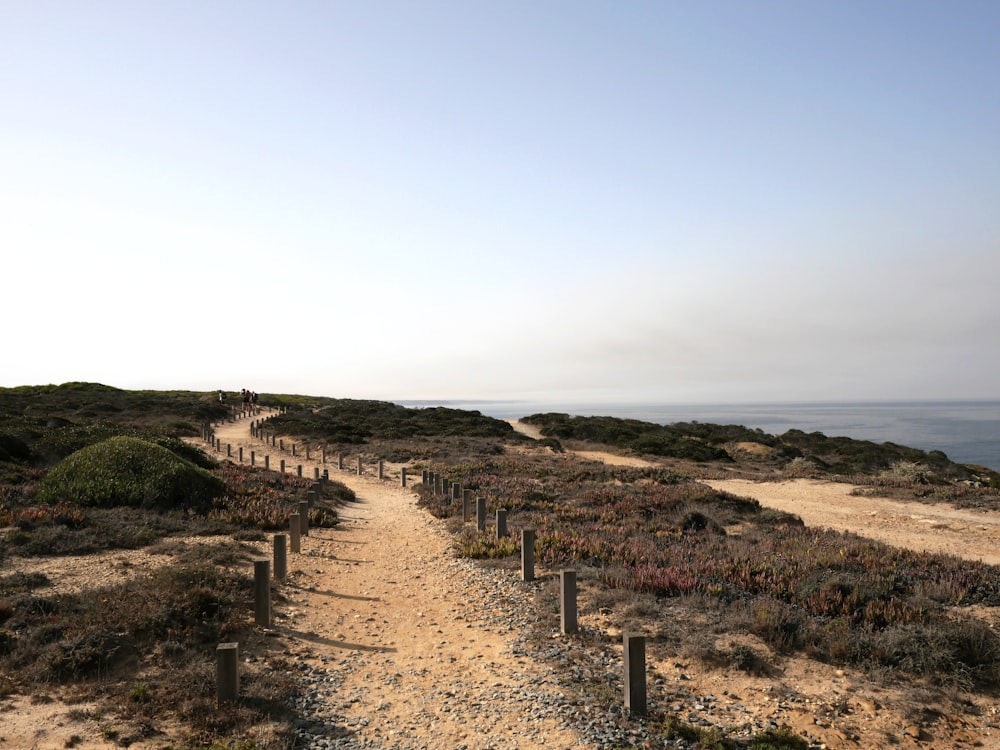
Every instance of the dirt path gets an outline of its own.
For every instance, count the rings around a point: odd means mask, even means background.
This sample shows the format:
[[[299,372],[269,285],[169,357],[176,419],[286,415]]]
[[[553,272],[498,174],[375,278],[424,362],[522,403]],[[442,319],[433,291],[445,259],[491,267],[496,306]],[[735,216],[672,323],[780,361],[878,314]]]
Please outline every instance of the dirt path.
[[[286,463],[302,463],[304,476],[314,476],[313,467],[330,470],[330,477],[354,489],[359,501],[342,509],[343,522],[335,529],[314,529],[302,541],[302,555],[291,555],[289,584],[282,588],[289,605],[279,609],[275,628],[286,636],[290,653],[323,678],[313,680],[317,691],[309,711],[313,725],[305,729],[314,737],[352,735],[362,747],[522,748],[580,746],[578,736],[540,708],[561,703],[549,675],[515,652],[516,624],[508,611],[509,599],[527,595],[527,590],[508,572],[494,576],[456,558],[443,527],[416,505],[416,494],[399,486],[399,468],[386,466],[386,480],[337,469],[335,461],[324,466],[285,454]],[[227,424],[215,430],[220,442],[261,454],[278,452],[250,440],[248,421]]]
[[[798,479],[779,482],[757,482],[732,478],[728,480],[702,480],[708,485],[740,496],[753,497],[763,505],[799,515],[807,526],[848,531],[896,546],[921,551],[944,553],[995,565],[1000,564],[1000,517],[994,513],[958,509],[944,503],[928,504],[852,495],[853,485],[805,479]]]

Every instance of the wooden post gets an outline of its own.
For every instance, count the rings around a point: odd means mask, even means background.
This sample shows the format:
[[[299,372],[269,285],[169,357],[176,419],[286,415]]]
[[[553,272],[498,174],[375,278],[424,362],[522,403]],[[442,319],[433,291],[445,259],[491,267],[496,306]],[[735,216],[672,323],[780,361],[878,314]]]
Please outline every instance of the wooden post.
[[[363,458],[359,455],[357,459],[357,475],[360,476],[363,474],[362,459]]]
[[[217,680],[217,703],[237,700],[239,696],[238,651],[238,643],[234,642],[217,644],[216,674]]]
[[[522,580],[527,582],[534,580],[535,537],[536,532],[532,529],[522,530],[521,539]]]
[[[301,549],[301,545],[300,541],[301,535],[301,525],[300,516],[297,512],[289,515],[289,532],[291,552],[296,553],[300,553]]]
[[[285,473],[285,459],[281,459],[280,462],[280,473],[283,474]]]
[[[254,611],[256,624],[263,627],[270,627],[270,560],[266,558],[254,558],[254,588],[255,602]]]
[[[287,575],[287,543],[288,535],[281,533],[273,535],[273,544],[274,578],[278,580],[284,580]]]
[[[250,455],[250,464],[251,466],[255,466],[255,452],[251,450]]]
[[[344,467],[343,462],[343,453],[339,451],[338,456],[338,469],[342,471]]]
[[[300,464],[298,465],[297,466],[297,475],[300,479],[303,475],[303,468],[301,464]]]
[[[462,496],[462,484],[456,481],[452,485],[452,500],[459,500]]]
[[[300,520],[300,530],[301,536],[305,537],[309,535],[309,505],[307,501],[300,501],[298,504]]]
[[[407,468],[402,466],[401,471],[401,487],[406,488],[407,486]]]
[[[264,466],[265,470],[269,470],[269,455],[265,455],[264,460]]]
[[[478,531],[484,531],[486,524],[486,499],[481,497],[476,499],[476,511],[477,527]]]
[[[232,457],[232,447],[231,443],[227,443],[227,457]]]
[[[506,523],[507,519],[507,509],[497,509],[495,522],[496,538],[499,539],[507,535],[507,527]]]
[[[578,628],[577,615],[577,583],[575,570],[562,570],[560,576],[561,630],[563,634],[576,633]]]
[[[625,634],[623,638],[624,646],[624,696],[626,708],[632,713],[638,715],[645,715],[647,711],[647,696],[645,654],[645,636],[634,634]]]
[[[384,460],[379,458],[378,465],[378,479],[383,481],[384,477]]]
[[[238,450],[238,454],[239,462],[242,463],[243,461],[243,448],[241,445]]]
[[[472,498],[472,490],[466,489],[463,492],[463,522],[468,522],[471,516]]]

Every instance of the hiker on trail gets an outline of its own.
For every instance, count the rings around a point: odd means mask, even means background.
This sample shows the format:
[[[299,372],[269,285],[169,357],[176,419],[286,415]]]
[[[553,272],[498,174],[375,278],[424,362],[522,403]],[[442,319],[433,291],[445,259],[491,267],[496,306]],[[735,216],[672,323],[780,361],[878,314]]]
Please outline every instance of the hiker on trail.
[[[225,391],[221,390],[219,390],[218,394],[218,398],[219,402],[224,404],[226,401],[226,395]]]

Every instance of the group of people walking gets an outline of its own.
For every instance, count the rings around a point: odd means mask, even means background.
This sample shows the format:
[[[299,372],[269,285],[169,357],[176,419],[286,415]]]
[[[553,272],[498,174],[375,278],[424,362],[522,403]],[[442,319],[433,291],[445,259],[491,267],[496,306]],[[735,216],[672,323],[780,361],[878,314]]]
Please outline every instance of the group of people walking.
[[[258,394],[242,387],[240,391],[244,409],[257,410]],[[223,390],[219,390],[218,395],[219,402],[225,404],[227,401],[227,393]]]

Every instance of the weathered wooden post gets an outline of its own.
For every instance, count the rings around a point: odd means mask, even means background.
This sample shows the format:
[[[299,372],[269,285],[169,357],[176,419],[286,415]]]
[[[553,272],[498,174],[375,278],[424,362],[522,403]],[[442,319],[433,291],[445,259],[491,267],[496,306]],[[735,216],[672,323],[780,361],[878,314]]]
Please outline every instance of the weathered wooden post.
[[[479,497],[476,501],[476,512],[477,528],[480,532],[485,530],[486,522],[486,498]]]
[[[305,537],[309,535],[309,507],[307,501],[300,501],[298,504],[300,520],[300,530],[301,536]]]
[[[302,479],[303,473],[303,467],[300,463],[297,466],[297,476]]]
[[[251,450],[250,455],[250,464],[251,466],[255,466],[255,452]]]
[[[442,480],[442,493],[446,498],[450,498],[450,494],[451,482],[448,478],[444,477]]]
[[[227,443],[227,457],[232,457],[232,447],[231,443]]]
[[[283,451],[285,450],[284,441],[285,440],[281,439],[279,441],[279,449]]]
[[[297,446],[294,442],[291,445],[291,453],[292,457],[296,457],[297,455]]]
[[[357,458],[357,475],[360,476],[363,474],[362,457],[359,455]]]
[[[452,485],[452,501],[457,500],[461,498],[462,494],[462,484],[456,481]]]
[[[238,643],[234,642],[217,644],[216,674],[217,680],[217,703],[237,700],[239,695],[238,652]]]
[[[320,479],[320,471],[319,467],[314,467],[314,479]]]
[[[278,580],[284,580],[287,575],[287,543],[288,535],[281,533],[273,535],[273,544],[274,578]]]
[[[269,455],[265,455],[264,460],[264,466],[265,470],[269,470]]]
[[[436,496],[441,494],[442,490],[442,478],[439,472],[434,472],[434,480],[433,478],[434,486],[434,495]]]
[[[422,472],[422,484],[426,486],[429,482],[428,483],[429,472],[427,469],[423,469]]]
[[[560,576],[561,632],[565,634],[576,633],[578,628],[577,617],[577,583],[575,570],[562,570]]]
[[[300,516],[297,512],[289,515],[289,532],[291,552],[296,553],[300,553],[301,549],[301,545],[300,541],[301,535],[301,525]]]
[[[343,453],[339,451],[338,456],[338,462],[337,460],[339,470],[343,470],[344,467],[343,462]]]
[[[243,461],[244,456],[243,451],[244,450],[242,446],[238,448],[238,452],[239,462],[242,463]]]
[[[256,624],[263,627],[270,627],[270,559],[266,558],[254,558],[254,596],[255,602],[254,611]]]
[[[324,464],[326,463],[326,447],[325,445],[321,447],[322,457],[321,463]]]
[[[522,580],[528,582],[534,580],[535,536],[536,532],[532,529],[523,529],[521,536],[521,552],[522,574]]]
[[[310,461],[310,448],[307,444],[305,447],[305,457],[306,461]]]
[[[406,488],[407,486],[407,468],[402,466],[401,471],[401,487]]]
[[[285,459],[281,459],[280,462],[280,473],[283,474],[285,473],[285,468],[286,464]]]
[[[623,638],[624,646],[624,699],[626,708],[632,713],[638,715],[645,715],[647,711],[647,694],[645,656],[645,636],[634,634],[625,634]]]
[[[379,458],[378,462],[377,475],[379,480],[384,480],[384,460]]]
[[[496,514],[495,521],[496,539],[504,538],[507,534],[507,509],[497,509]]]
[[[472,500],[472,490],[466,489],[463,492],[463,522],[468,522],[471,516]]]

